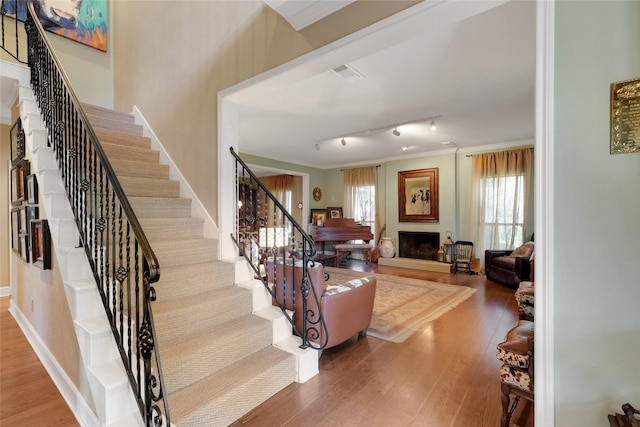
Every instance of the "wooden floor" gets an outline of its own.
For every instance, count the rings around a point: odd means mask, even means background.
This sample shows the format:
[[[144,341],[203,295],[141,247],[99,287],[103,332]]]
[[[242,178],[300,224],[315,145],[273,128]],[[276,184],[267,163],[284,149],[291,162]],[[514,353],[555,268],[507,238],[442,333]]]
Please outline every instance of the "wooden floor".
[[[10,297],[1,297],[0,302],[0,427],[71,427],[79,425],[57,388],[42,365],[11,314],[8,310]]]
[[[478,275],[434,273],[379,265],[373,263],[370,268],[375,272],[472,287],[478,290],[473,296],[401,344],[393,343],[370,337],[358,340],[354,338],[342,345],[324,351],[319,361],[320,374],[303,384],[293,384],[233,424],[234,427],[261,426],[363,426],[494,427],[500,426],[501,409],[499,372],[500,364],[495,355],[496,345],[503,340],[505,334],[518,320],[513,290],[491,282]],[[533,405],[522,399],[512,419],[512,423],[522,427],[533,427]],[[343,267],[366,270],[368,266],[360,261],[351,261]]]
[[[324,351],[319,361],[320,374],[303,384],[293,384],[236,422],[232,426],[386,426],[424,426],[433,427],[456,426],[496,427],[500,425],[501,406],[500,401],[499,362],[495,356],[496,346],[517,320],[514,291],[486,280],[483,276],[461,274],[453,275],[366,264],[360,261],[349,261],[344,267],[363,271],[369,269],[381,273],[472,287],[478,290],[473,296],[401,344],[391,343],[371,337],[350,340],[344,344]],[[74,417],[8,311],[9,297],[0,298],[0,426],[40,427],[49,426],[79,426]],[[522,400],[511,422],[522,427],[533,427],[533,405]]]

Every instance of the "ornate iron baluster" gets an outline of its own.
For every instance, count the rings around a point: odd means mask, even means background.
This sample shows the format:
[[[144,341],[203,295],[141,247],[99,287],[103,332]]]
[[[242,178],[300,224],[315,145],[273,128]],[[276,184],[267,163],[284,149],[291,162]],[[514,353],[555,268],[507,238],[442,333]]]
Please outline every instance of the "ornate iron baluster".
[[[235,177],[236,186],[235,194],[240,203],[235,210],[234,223],[236,227],[231,237],[263,283],[266,289],[281,309],[302,341],[300,347],[322,349],[328,341],[327,330],[319,305],[319,297],[311,283],[308,269],[316,252],[316,246],[311,237],[307,234],[286,209],[253,173],[231,147],[231,154],[236,158]],[[285,259],[290,256],[294,264],[299,260],[302,264],[302,278],[296,277],[299,273],[293,268],[293,278],[284,274],[282,278],[277,277],[277,268],[272,271],[274,281],[283,280],[282,295],[276,295],[275,291],[268,282],[268,278],[261,274],[261,265],[255,261],[263,262],[265,266],[269,259],[276,265],[279,256]],[[295,317],[290,316],[284,305],[290,300],[292,304],[294,313],[300,311],[302,320],[301,330],[296,326]],[[257,238],[260,251],[259,260],[255,260],[252,249],[253,237]],[[300,297],[302,307],[298,307],[295,283],[301,280]],[[308,298],[314,298],[314,306],[318,307],[317,312],[308,308]],[[297,241],[301,242],[302,250],[295,247],[289,250],[289,245]],[[321,337],[321,331],[325,332],[323,342],[315,342]],[[290,290],[288,282],[291,278]]]
[[[164,384],[158,348],[155,344],[155,332],[151,304],[155,299],[155,291],[152,284],[160,278],[158,262],[109,162],[40,25],[34,18],[33,6],[29,0],[25,26],[28,42],[28,57],[31,74],[31,82],[49,137],[49,142],[55,154],[65,189],[74,214],[82,245],[89,260],[99,293],[141,414],[147,426],[170,425],[169,407],[165,397]]]

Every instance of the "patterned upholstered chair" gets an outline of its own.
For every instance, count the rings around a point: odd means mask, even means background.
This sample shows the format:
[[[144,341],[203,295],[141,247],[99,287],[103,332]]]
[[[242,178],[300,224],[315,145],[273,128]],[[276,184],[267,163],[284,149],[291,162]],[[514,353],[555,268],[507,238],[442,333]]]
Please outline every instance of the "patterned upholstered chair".
[[[534,282],[528,281],[524,281],[520,283],[517,291],[515,293],[515,298],[518,305],[518,311],[520,319],[534,321],[534,313],[535,309],[534,305],[535,297],[535,286]]]
[[[518,324],[507,333],[503,342],[498,345],[496,355],[503,363],[500,372],[502,397],[501,397],[503,413],[501,419],[501,427],[509,427],[511,417],[521,397],[534,403],[534,322],[526,320],[519,320]]]

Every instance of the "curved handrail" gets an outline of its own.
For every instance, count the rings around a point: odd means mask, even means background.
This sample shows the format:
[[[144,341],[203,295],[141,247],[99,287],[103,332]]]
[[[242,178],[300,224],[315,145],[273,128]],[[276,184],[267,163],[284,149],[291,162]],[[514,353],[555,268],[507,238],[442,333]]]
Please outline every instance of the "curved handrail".
[[[235,232],[230,235],[252,267],[257,277],[261,279],[266,289],[302,340],[301,348],[323,349],[328,342],[328,332],[324,318],[320,308],[320,295],[316,295],[316,290],[308,270],[316,262],[312,260],[316,254],[316,244],[281,203],[249,168],[231,146],[230,151],[236,162],[236,197],[238,201],[248,196],[240,191],[240,179],[249,181],[252,194],[250,198],[257,197],[257,206],[250,206],[246,209],[240,208],[236,212]],[[291,258],[295,264],[297,259],[302,261],[302,277],[299,278],[302,307],[295,307],[296,295],[296,285],[287,288],[286,280],[297,282],[295,275],[291,277],[283,277],[283,294],[280,299],[261,268],[267,268],[266,260],[260,260],[265,255],[272,255],[274,263],[277,257]],[[298,249],[294,238],[291,243],[292,249],[288,249],[286,230],[294,237],[297,233],[301,238],[302,249]],[[301,331],[288,311],[300,311],[297,317],[302,320]],[[265,237],[264,247],[260,248],[263,243],[254,242],[256,235]],[[240,230],[249,224],[249,238],[245,234],[245,229],[240,237]],[[263,254],[253,255],[253,250],[263,251]],[[308,305],[309,298],[313,298],[312,308]],[[316,340],[322,336],[322,342],[312,342],[311,339]],[[259,201],[261,194],[268,200]],[[284,248],[284,253],[279,254],[279,247]],[[292,301],[292,306],[287,306],[288,299]],[[268,208],[268,203],[274,204],[272,208]],[[268,237],[268,231],[273,235]],[[280,236],[275,235],[280,231]],[[233,235],[238,232],[238,237]],[[241,168],[242,174],[238,173]],[[270,242],[273,246],[269,247]]]

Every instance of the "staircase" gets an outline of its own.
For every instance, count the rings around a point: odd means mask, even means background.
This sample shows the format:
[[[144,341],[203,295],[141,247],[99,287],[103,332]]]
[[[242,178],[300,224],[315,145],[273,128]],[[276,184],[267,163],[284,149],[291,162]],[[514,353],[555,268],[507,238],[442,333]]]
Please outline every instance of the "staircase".
[[[155,324],[172,422],[175,426],[226,426],[297,379],[297,361],[293,355],[274,346],[274,336],[282,336],[282,332],[274,333],[273,319],[278,317],[268,302],[265,291],[249,276],[241,277],[242,283],[237,286],[236,271],[242,272],[244,261],[228,262],[219,260],[217,240],[204,237],[204,220],[191,215],[191,199],[180,197],[180,183],[169,179],[169,166],[159,164],[159,152],[151,149],[151,139],[144,136],[142,126],[136,125],[134,116],[90,105],[82,105],[129,199],[161,266],[161,279],[155,286],[158,298],[153,306]]]

